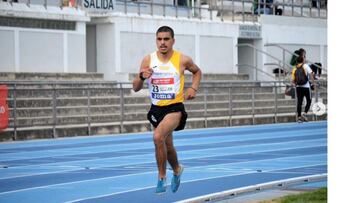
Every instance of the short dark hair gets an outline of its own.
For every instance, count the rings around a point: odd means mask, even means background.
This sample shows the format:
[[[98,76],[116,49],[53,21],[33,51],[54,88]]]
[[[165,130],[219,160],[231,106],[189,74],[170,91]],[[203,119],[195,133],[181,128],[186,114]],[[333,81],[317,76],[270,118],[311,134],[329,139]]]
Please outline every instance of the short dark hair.
[[[299,51],[299,55],[304,55],[305,57],[306,53],[306,50],[302,48],[300,48]]]
[[[174,38],[174,32],[172,28],[168,26],[162,26],[159,28],[158,29],[156,33],[156,35],[160,32],[169,32],[170,33],[172,38]]]
[[[305,61],[305,59],[304,54],[302,54],[297,58],[297,62],[298,64],[306,62]]]

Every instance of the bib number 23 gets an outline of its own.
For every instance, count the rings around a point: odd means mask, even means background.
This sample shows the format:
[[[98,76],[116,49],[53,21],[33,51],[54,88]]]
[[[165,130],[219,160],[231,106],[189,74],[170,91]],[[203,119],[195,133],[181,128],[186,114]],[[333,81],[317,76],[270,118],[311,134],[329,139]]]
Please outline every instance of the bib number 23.
[[[159,92],[159,87],[156,85],[152,85],[153,89],[152,92]]]

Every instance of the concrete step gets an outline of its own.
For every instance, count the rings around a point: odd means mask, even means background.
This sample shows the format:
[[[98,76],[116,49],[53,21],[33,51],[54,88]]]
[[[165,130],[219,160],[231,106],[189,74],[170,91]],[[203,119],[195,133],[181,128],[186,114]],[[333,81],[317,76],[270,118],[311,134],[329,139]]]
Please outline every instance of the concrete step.
[[[110,105],[99,103],[99,105],[91,105],[89,109],[87,105],[79,105],[57,106],[55,113],[52,106],[50,105],[46,107],[41,105],[28,107],[17,107],[17,111],[16,118],[19,125],[25,125],[46,124],[50,122],[48,120],[53,118],[54,116],[58,118],[58,122],[60,122],[59,118],[64,117],[63,119],[72,118],[70,122],[79,123],[74,119],[77,117],[85,117],[89,114],[93,116],[103,115],[103,119],[107,119],[105,115],[115,115],[117,116],[122,114],[122,107],[124,111],[124,115],[131,115],[132,113],[147,112],[150,107],[150,103],[138,104],[137,103],[131,104],[124,104],[123,108],[120,104],[110,104]],[[214,111],[215,112],[219,109],[226,109],[227,113],[230,105],[235,113],[235,109],[251,109],[254,104],[255,112],[263,110],[268,109],[276,109],[275,100],[271,99],[269,100],[256,100],[254,103],[250,100],[235,100],[230,104],[229,101],[208,101],[206,107],[205,106],[203,101],[187,101],[185,104],[188,113],[200,111],[205,112],[205,107],[208,112]],[[294,100],[288,99],[278,99],[276,104],[279,109],[283,107],[294,106]],[[10,108],[10,120],[12,120],[15,116],[12,108]],[[21,121],[24,120],[29,120],[23,124]],[[126,116],[123,120],[127,120]],[[238,114],[245,114],[242,112]]]
[[[38,73],[30,72],[0,72],[0,80],[11,81],[77,81],[75,82],[82,81],[103,81],[103,74],[101,73],[42,73],[36,72]]]
[[[61,108],[56,111],[56,115],[53,115],[53,111],[52,108],[40,108],[31,110],[33,111],[18,109],[16,120],[17,126],[34,126],[53,125],[55,118],[57,125],[88,123],[88,110],[86,106],[81,107],[68,107],[61,109]],[[253,112],[252,107],[233,107],[230,111],[226,105],[224,108],[217,107],[205,109],[203,108],[199,108],[191,109],[191,106],[186,105],[186,109],[190,117],[207,117],[218,116],[241,115],[264,114],[275,113],[277,108],[278,113],[287,113],[294,112],[294,105],[282,106],[275,106],[275,105],[255,107]],[[147,113],[149,109],[149,106],[139,109],[136,111],[125,111],[123,115],[119,106],[109,106],[105,107],[101,106],[102,107],[91,107],[89,114],[91,123],[101,122],[128,121],[137,121],[146,120]],[[12,115],[10,119],[10,125],[14,127],[14,119]]]
[[[237,93],[253,93],[251,92],[258,93],[270,93],[274,92],[274,88],[272,87],[259,87],[247,86],[244,86],[240,87],[214,87],[202,88],[200,87],[198,91],[199,94],[204,94],[205,90],[208,93],[212,94],[219,93],[229,93],[229,91],[236,94]],[[232,90],[229,90],[230,89]]]
[[[143,94],[135,93],[130,89],[125,89],[121,90],[111,85],[104,86],[100,84],[98,84],[102,86],[96,86],[95,84],[89,88],[86,85],[77,87],[71,87],[63,88],[59,87],[55,90],[50,87],[30,87],[24,88],[17,86],[16,89],[16,98],[51,98],[55,97],[57,98],[80,97],[87,97],[116,96],[120,96],[123,92],[124,96],[144,96],[148,95],[148,91],[143,91]],[[225,87],[217,87],[199,88],[198,95],[206,94],[227,94],[231,91],[232,94],[237,94],[246,93],[251,94],[253,91],[255,94],[266,93],[274,93],[274,88],[265,86],[261,87],[245,86],[247,85],[236,87],[229,87],[228,83]],[[9,86],[9,98],[14,98],[14,92],[13,87]]]
[[[84,97],[91,96],[89,97],[110,96],[117,96],[121,95],[121,89],[114,87],[98,87],[94,86],[88,89],[85,87],[78,86],[80,87],[58,88],[55,91],[53,88],[45,87],[29,88],[24,88],[16,87],[16,98],[51,98],[55,97],[57,98],[78,97]],[[9,91],[8,98],[14,98],[14,92],[13,87],[9,86]],[[131,90],[129,89],[123,89],[124,94],[130,94]]]
[[[231,104],[232,108],[251,108],[254,102],[254,106],[255,107],[270,107],[275,106],[275,100],[256,100],[258,101],[253,102],[250,100],[245,101],[243,100],[233,100]],[[209,109],[225,108],[229,108],[230,105],[228,101],[215,101],[213,102],[208,102],[206,106],[208,110]],[[190,110],[195,110],[204,109],[204,102],[200,102],[192,101],[194,102],[189,102],[185,103],[186,107],[187,110],[192,111]],[[294,101],[289,99],[280,99],[278,100],[277,101],[277,106],[289,106],[294,105]]]
[[[45,108],[53,106],[53,98],[17,98],[16,103],[17,108]],[[117,95],[107,95],[103,96],[94,96],[90,97],[90,105],[115,105],[122,106],[121,96]],[[71,106],[87,106],[88,102],[88,97],[60,97],[56,99],[56,104],[58,107]],[[123,104],[150,104],[150,99],[146,96],[139,96],[135,97],[125,96]],[[206,97],[206,101],[229,101],[229,94],[211,94],[209,93]],[[253,97],[257,100],[275,100],[275,95],[272,93],[256,93]],[[252,100],[252,94],[246,93],[235,93],[231,96],[233,100]],[[205,96],[204,94],[198,94],[194,101],[205,101]],[[8,99],[9,108],[13,108],[14,106],[12,99]],[[285,95],[281,93],[276,95],[278,99],[284,99]]]
[[[249,75],[247,74],[209,74],[203,73],[202,76],[202,81],[232,81],[230,80],[237,81],[243,81],[249,80]],[[186,73],[185,76],[185,81],[187,82],[191,82],[192,80],[192,74]],[[136,77],[138,77],[138,74],[132,73],[134,74],[129,74],[129,82],[133,82],[131,81]]]
[[[53,107],[53,99],[51,98],[20,98],[16,100],[16,105],[17,109],[26,108],[48,108]],[[60,98],[56,99],[56,106],[58,107],[87,106],[88,104],[88,98],[86,97],[72,97],[70,98]],[[111,105],[116,105],[121,106],[121,100],[119,96],[109,96],[107,97],[91,97],[90,100],[90,104],[91,106],[98,105],[104,105],[102,106]],[[14,104],[12,100],[8,100],[9,107],[12,108],[14,107]]]

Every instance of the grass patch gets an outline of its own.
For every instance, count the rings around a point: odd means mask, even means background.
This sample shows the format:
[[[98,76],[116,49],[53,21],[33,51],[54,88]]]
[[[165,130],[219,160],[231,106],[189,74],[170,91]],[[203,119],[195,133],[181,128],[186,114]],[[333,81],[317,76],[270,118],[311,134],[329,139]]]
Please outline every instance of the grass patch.
[[[261,203],[327,203],[327,188],[322,188],[312,191],[294,195],[290,195],[278,198],[267,201],[261,201]]]

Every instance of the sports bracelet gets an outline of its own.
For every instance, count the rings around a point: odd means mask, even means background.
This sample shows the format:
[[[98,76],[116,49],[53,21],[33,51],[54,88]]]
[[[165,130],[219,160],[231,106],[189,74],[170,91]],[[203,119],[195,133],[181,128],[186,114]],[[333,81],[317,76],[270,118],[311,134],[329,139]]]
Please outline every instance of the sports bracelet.
[[[143,72],[140,72],[139,77],[143,82],[146,78],[143,77]]]
[[[196,92],[197,92],[197,89],[193,88],[194,87],[189,87],[192,89]]]

